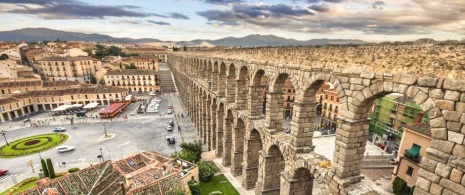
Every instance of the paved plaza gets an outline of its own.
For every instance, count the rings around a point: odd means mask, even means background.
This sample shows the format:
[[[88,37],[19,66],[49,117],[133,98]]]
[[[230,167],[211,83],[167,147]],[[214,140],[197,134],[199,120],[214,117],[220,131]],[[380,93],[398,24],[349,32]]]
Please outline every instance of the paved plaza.
[[[74,167],[86,167],[93,163],[99,162],[98,156],[101,148],[105,160],[115,160],[142,150],[152,150],[165,155],[169,155],[176,151],[180,150],[179,144],[183,141],[188,142],[198,140],[196,132],[193,125],[187,116],[181,117],[181,113],[185,114],[180,101],[176,94],[172,93],[170,94],[158,95],[155,98],[161,99],[159,113],[152,113],[129,115],[143,102],[141,101],[131,104],[121,115],[112,120],[106,119],[93,119],[89,118],[71,125],[69,120],[64,119],[63,124],[61,118],[66,116],[55,117],[55,120],[51,120],[49,124],[38,127],[30,127],[30,123],[17,122],[7,123],[1,127],[6,128],[8,141],[13,141],[23,137],[46,133],[52,133],[52,129],[57,126],[62,126],[66,127],[69,138],[64,144],[77,147],[74,151],[65,153],[57,153],[56,149],[52,149],[36,154],[22,157],[7,159],[0,159],[1,169],[9,169],[9,175],[0,179],[0,192],[13,185],[11,177],[16,174],[18,182],[25,178],[33,175],[30,167],[26,165],[27,161],[32,160],[35,171],[40,170],[40,156],[43,158],[50,158],[54,161],[57,171],[65,171],[69,168]],[[168,145],[165,137],[169,135],[174,135],[177,141],[175,145]],[[176,122],[173,132],[168,132],[165,127],[171,119]],[[114,135],[114,139],[102,139],[104,135],[103,123],[105,126],[106,130],[109,135]],[[173,105],[175,113],[169,115],[165,113],[168,105]],[[40,118],[49,117],[47,112],[33,118]],[[66,162],[66,167],[59,167],[57,162]],[[0,139],[0,145],[5,144],[4,139]],[[149,98],[149,96],[139,96],[135,98]],[[127,115],[129,119],[124,119],[122,115]],[[177,126],[182,126],[179,132]]]

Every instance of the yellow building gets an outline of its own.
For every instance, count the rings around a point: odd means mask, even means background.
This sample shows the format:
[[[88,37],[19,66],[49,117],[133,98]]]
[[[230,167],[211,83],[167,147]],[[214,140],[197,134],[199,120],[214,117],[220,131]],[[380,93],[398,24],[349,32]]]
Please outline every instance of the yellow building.
[[[39,71],[45,79],[52,81],[65,80],[73,80],[87,82],[90,80],[90,74],[95,75],[95,72],[101,68],[101,61],[88,56],[68,57],[62,57],[55,56],[44,58],[38,61],[39,63]]]
[[[144,55],[142,56],[132,56],[128,59],[130,63],[135,65],[138,69],[149,70],[153,70],[158,71],[158,60],[157,56]]]
[[[289,116],[291,119],[293,111],[292,113],[292,111],[295,98],[295,90],[293,85],[290,79],[289,78],[285,80],[284,87],[284,95],[283,93],[284,99],[283,105],[284,107],[284,115],[285,117]]]
[[[402,137],[400,144],[399,152],[397,158],[397,164],[394,169],[392,176],[392,180],[397,176],[401,178],[406,181],[409,186],[414,186],[417,180],[418,176],[418,171],[420,170],[422,157],[426,156],[426,149],[430,147],[431,143],[431,128],[429,123],[418,123],[414,124],[407,124],[403,126],[404,131]]]
[[[0,78],[9,79],[19,78],[18,77],[17,69],[17,65],[16,61],[8,59],[4,60],[0,60]]]
[[[323,98],[321,101],[322,108],[321,115],[321,121],[320,123],[322,128],[326,130],[328,134],[334,134],[336,130],[337,118],[340,104],[339,99],[338,93],[333,89],[329,89],[324,91]]]
[[[50,111],[62,105],[83,104],[83,105],[95,102],[101,105],[109,105],[111,102],[124,100],[124,98],[128,93],[127,89],[108,86],[92,85],[82,86],[74,88],[61,87],[55,84],[45,83],[40,88],[40,90],[32,90],[15,94],[8,97],[0,98],[0,122],[4,122],[19,117],[38,111]],[[31,88],[33,86],[39,89],[38,85],[30,85]]]
[[[112,70],[107,72],[104,77],[106,87],[107,86],[113,86],[127,89],[130,91],[144,92],[159,91],[160,89],[158,78],[158,71],[151,70],[133,69],[122,69],[118,70]]]

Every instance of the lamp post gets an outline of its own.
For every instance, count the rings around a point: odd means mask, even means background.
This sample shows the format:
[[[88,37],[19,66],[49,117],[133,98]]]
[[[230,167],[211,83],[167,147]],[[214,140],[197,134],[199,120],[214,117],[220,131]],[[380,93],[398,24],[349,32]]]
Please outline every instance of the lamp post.
[[[1,133],[3,136],[5,140],[7,146],[9,146],[9,144],[6,138],[6,133],[3,129],[1,132]]]
[[[103,127],[105,135],[105,137],[107,137],[106,126],[105,128],[105,123],[103,123]]]
[[[39,151],[38,154],[41,160],[42,160],[42,157]]]
[[[102,150],[102,148],[100,148],[101,155],[102,161],[103,162],[104,162],[104,158]]]
[[[124,186],[125,182],[124,181],[120,181],[119,183],[121,186],[123,194],[124,195],[126,194]]]

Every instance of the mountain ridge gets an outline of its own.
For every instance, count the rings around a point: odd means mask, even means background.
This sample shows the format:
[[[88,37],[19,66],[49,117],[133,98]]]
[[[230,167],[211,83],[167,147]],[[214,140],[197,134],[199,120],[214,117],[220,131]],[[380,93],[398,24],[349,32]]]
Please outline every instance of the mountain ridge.
[[[94,33],[90,34],[86,33],[64,31],[45,28],[22,28],[24,29],[19,29],[7,31],[0,31],[0,40],[13,42],[24,41],[42,41],[47,40],[47,41],[59,39],[63,41],[81,41],[100,42],[123,43],[146,43],[150,42],[169,43],[173,43],[177,45],[199,45],[203,43],[207,43],[218,46],[242,46],[246,47],[259,46],[279,46],[302,45],[314,45],[337,44],[363,44],[368,43],[361,40],[355,39],[312,39],[303,41],[285,38],[273,35],[265,35],[253,34],[242,37],[227,37],[215,40],[209,39],[196,39],[189,41],[164,41],[152,38],[144,38],[136,39],[124,37],[122,38],[117,38],[107,35]]]

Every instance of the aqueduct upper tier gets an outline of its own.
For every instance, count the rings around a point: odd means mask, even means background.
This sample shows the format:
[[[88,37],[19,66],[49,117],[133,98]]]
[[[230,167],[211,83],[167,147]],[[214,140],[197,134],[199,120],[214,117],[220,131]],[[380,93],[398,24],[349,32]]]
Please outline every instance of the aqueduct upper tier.
[[[412,98],[430,118],[432,141],[431,147],[427,149],[427,154],[422,160],[422,165],[416,185],[415,194],[465,194],[465,143],[465,80],[463,75],[465,66],[465,47],[458,45],[406,45],[390,46],[344,46],[247,48],[175,53],[168,54],[168,62],[172,69],[182,100],[195,124],[204,144],[222,158],[224,166],[231,166],[231,173],[236,176],[242,175],[244,187],[248,189],[255,188],[256,194],[311,194],[313,181],[324,182],[326,192],[333,194],[361,194],[375,189],[363,184],[361,172],[361,165],[367,139],[370,108],[374,100],[390,93],[400,93]],[[315,93],[324,81],[332,82],[340,99],[340,108],[336,133],[335,150],[330,166],[327,159],[313,152],[312,140],[315,117]],[[293,108],[290,135],[283,134],[281,130],[283,125],[283,85],[286,78],[291,80],[296,92],[296,98]],[[262,99],[265,91],[267,99]]]

